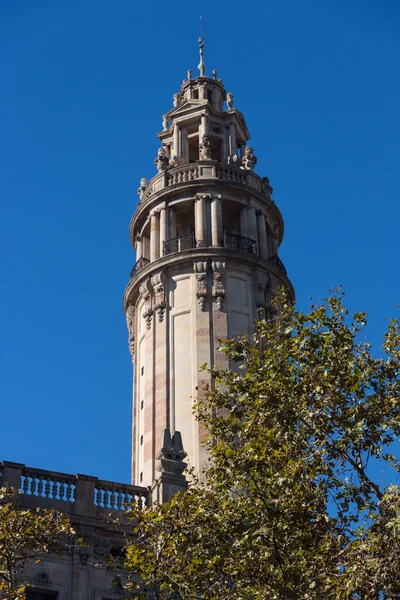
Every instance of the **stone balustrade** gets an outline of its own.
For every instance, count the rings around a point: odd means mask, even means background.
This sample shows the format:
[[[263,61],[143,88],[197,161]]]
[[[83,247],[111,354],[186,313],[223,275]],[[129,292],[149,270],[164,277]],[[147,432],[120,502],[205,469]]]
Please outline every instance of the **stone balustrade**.
[[[95,477],[80,474],[74,475],[27,467],[23,464],[4,461],[0,465],[0,476],[2,485],[6,484],[19,491],[21,505],[27,507],[53,508],[72,515],[80,515],[98,517],[105,512],[118,511],[124,511],[128,505],[137,504],[142,508],[148,505],[150,500],[147,488],[120,483],[101,480]]]
[[[150,180],[149,184],[142,197],[139,207],[145,205],[152,195],[164,189],[172,186],[199,180],[210,179],[224,180],[249,187],[258,192],[264,192],[269,196],[269,192],[265,187],[262,180],[257,174],[252,171],[247,171],[235,166],[224,163],[218,163],[215,161],[200,161],[197,163],[192,163],[185,165],[172,168],[158,174]]]

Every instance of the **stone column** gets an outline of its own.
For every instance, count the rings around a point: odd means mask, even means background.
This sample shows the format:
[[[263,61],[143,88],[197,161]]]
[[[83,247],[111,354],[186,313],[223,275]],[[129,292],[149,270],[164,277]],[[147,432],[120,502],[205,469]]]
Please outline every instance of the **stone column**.
[[[150,241],[148,236],[144,236],[143,234],[142,239],[142,247],[143,257],[147,258],[148,260],[150,257]]]
[[[237,155],[236,134],[235,127],[234,123],[230,123],[229,128],[229,152],[230,156],[232,156]]]
[[[189,162],[189,153],[188,140],[188,136],[187,129],[185,128],[180,130],[180,155],[184,160],[185,164]]]
[[[265,217],[261,211],[257,213],[257,221],[258,243],[258,252],[259,256],[265,259],[268,259],[268,248],[267,239]]]
[[[221,161],[224,162],[228,162],[229,152],[229,128],[228,126],[224,126],[223,131],[223,135],[221,153]]]
[[[169,208],[169,235],[168,239],[170,239],[175,238],[177,234],[176,231],[176,214],[174,208],[170,207],[172,208]]]
[[[137,238],[136,236],[136,242],[135,246],[136,254],[136,259],[137,261],[142,257],[143,253],[143,245],[142,238],[138,236]]]
[[[220,246],[222,239],[222,228],[220,204],[220,195],[216,195],[212,197],[211,204],[211,222],[212,242],[212,246]]]
[[[205,247],[205,199],[204,195],[197,195],[195,201],[195,235],[198,248],[199,247]]]
[[[201,120],[199,132],[199,139],[200,143],[201,143],[203,135],[205,135],[209,133],[208,120],[208,114],[204,112],[201,116]]]
[[[150,232],[150,262],[153,262],[159,258],[160,225],[159,220],[159,213],[154,211],[151,213]]]
[[[163,245],[164,243],[168,238],[167,215],[166,208],[165,206],[161,208],[160,215],[160,244],[159,248],[160,256],[164,255],[163,254]]]
[[[241,235],[244,237],[249,237],[248,226],[248,208],[247,206],[243,206],[240,213],[240,225]]]
[[[248,209],[248,237],[255,240],[258,246],[257,225],[257,220],[255,208],[254,208],[250,206]]]
[[[180,128],[178,124],[174,122],[173,141],[173,154],[176,156],[180,156],[179,139],[180,135]]]

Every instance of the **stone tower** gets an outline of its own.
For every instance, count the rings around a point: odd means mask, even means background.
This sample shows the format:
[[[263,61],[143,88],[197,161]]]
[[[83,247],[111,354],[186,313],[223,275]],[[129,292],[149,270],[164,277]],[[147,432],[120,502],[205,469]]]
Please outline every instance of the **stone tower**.
[[[219,341],[240,334],[250,335],[259,308],[268,313],[273,310],[271,299],[283,284],[293,297],[293,289],[278,254],[284,228],[281,213],[271,198],[272,190],[268,178],[255,174],[257,160],[248,141],[250,137],[243,114],[233,106],[233,93],[227,93],[215,70],[211,78],[204,75],[203,45],[200,39],[200,76],[193,78],[190,70],[179,92],[174,95],[173,106],[162,118],[163,130],[157,134],[161,143],[154,161],[157,173],[150,181],[142,177],[138,191],[139,201],[130,224],[130,239],[136,251],[136,261],[124,294],[123,303],[129,331],[129,344],[134,367],[132,482],[137,485],[152,486],[154,495],[162,500],[162,477],[178,482],[186,463],[199,472],[205,459],[201,431],[193,412],[193,405],[200,392],[195,389],[209,379],[206,371],[199,372],[202,365],[227,366],[225,357],[218,351]]]

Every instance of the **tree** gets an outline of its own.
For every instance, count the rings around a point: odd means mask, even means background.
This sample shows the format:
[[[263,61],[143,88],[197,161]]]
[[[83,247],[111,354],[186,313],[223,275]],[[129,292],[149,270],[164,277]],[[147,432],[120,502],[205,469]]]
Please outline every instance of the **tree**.
[[[18,506],[18,493],[4,487],[0,489],[0,597],[8,600],[25,598],[24,569],[29,562],[33,560],[39,561],[39,556],[51,552],[60,553],[65,546],[71,539],[74,533],[68,517],[53,510],[33,509],[24,509]]]
[[[400,489],[395,483],[386,486],[380,472],[384,468],[385,480],[395,482],[400,466],[394,455],[400,431],[400,329],[397,319],[388,322],[381,356],[373,357],[370,345],[362,337],[367,315],[358,312],[350,318],[339,289],[320,305],[313,305],[307,315],[281,297],[276,304],[280,319],[257,321],[252,341],[244,338],[223,342],[221,348],[237,371],[212,369],[212,384],[196,407],[199,419],[208,432],[207,448],[211,459],[206,469],[206,485],[194,480],[186,494],[174,496],[168,504],[131,512],[137,540],[127,546],[126,569],[133,574],[124,587],[135,597],[144,599],[149,591],[158,599],[174,598],[203,600],[246,599],[353,599],[373,600],[400,598]]]

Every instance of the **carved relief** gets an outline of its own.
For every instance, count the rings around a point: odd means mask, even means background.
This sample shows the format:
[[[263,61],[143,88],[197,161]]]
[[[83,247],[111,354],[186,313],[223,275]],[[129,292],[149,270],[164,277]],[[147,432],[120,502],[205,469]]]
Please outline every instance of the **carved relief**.
[[[224,275],[225,267],[225,263],[218,261],[213,261],[212,265],[213,271],[213,284],[212,295],[216,302],[216,311],[222,311],[225,295],[225,279]]]
[[[196,275],[196,285],[197,289],[196,294],[198,300],[199,306],[201,311],[204,312],[208,293],[207,284],[207,276],[206,272],[207,268],[207,262],[200,261],[195,263],[194,264],[194,271]]]
[[[152,304],[151,291],[150,280],[148,279],[139,286],[139,292],[144,302],[144,305],[142,315],[145,319],[146,323],[146,329],[150,330],[152,322],[152,317],[153,313]]]
[[[130,353],[131,353],[132,361],[134,364],[135,352],[135,315],[136,313],[134,305],[128,305],[126,313],[126,319],[128,331],[128,341]]]
[[[151,276],[151,282],[154,292],[154,296],[155,300],[154,303],[154,307],[157,312],[159,322],[163,321],[166,306],[165,295],[165,275],[163,271]]]

